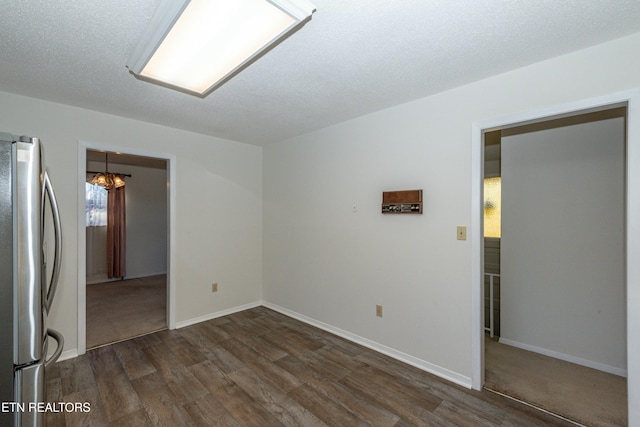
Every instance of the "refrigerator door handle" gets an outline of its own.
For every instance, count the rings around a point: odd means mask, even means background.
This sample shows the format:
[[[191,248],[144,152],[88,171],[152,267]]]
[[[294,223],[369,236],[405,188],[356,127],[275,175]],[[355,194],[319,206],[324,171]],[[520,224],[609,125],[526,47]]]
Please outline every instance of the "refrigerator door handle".
[[[48,174],[45,170],[44,175],[44,187],[45,191],[48,196],[52,209],[52,214],[54,226],[55,244],[54,262],[51,279],[48,289],[45,304],[44,304],[47,314],[49,311],[51,306],[56,292],[60,270],[61,263],[62,243],[61,227],[59,210],[54,191]]]
[[[61,333],[53,329],[49,328],[47,331],[47,335],[53,338],[57,343],[57,347],[55,351],[50,358],[45,361],[44,366],[46,370],[51,364],[56,362],[60,356],[63,349],[64,343],[64,339]]]

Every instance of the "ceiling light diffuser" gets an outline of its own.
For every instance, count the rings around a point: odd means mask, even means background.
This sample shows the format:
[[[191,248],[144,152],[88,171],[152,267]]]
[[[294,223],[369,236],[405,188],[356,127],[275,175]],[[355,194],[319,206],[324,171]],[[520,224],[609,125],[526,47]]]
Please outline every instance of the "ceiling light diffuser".
[[[280,41],[307,22],[315,10],[315,6],[305,0],[163,0],[153,16],[146,31],[131,57],[127,66],[136,77],[156,82],[194,95],[205,96],[271,46]]]

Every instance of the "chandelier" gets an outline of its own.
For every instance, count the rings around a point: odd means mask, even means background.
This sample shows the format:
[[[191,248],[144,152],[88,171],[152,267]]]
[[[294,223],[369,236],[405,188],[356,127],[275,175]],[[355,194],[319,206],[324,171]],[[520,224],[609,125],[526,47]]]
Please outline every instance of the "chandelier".
[[[105,172],[99,172],[94,175],[89,182],[90,184],[94,185],[98,185],[108,190],[114,188],[119,188],[125,185],[124,179],[124,175],[120,174],[109,173],[108,168],[108,151],[105,154]]]

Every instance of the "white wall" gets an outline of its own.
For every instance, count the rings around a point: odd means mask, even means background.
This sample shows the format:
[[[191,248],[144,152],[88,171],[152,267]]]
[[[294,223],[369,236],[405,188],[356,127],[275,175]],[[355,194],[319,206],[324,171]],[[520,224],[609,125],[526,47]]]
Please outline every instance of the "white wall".
[[[502,139],[502,221],[501,298],[501,341],[548,354],[556,354],[562,358],[620,374],[626,371],[625,243],[624,233],[625,161],[624,118],[618,118],[508,136]]]
[[[264,148],[264,298],[271,303],[387,347],[422,362],[427,369],[471,385],[472,365],[472,331],[471,242],[456,240],[456,226],[470,224],[471,201],[471,132],[473,122],[572,102],[640,86],[640,58],[637,54],[640,34],[566,55],[284,141]],[[404,216],[380,215],[380,203],[382,190],[422,188],[424,192],[424,215]],[[384,305],[384,318],[375,317],[375,304]],[[351,212],[355,201],[358,213]]]
[[[167,199],[167,170],[131,165],[118,165],[114,162],[112,170],[133,175],[126,178],[126,192],[127,228],[127,248],[126,259],[127,277],[141,277],[167,273],[167,214],[168,210]]]
[[[278,143],[261,150],[247,145],[0,92],[0,130],[41,136],[46,146],[53,181],[71,184],[58,189],[65,233],[61,294],[53,309],[50,325],[67,335],[67,348],[75,348],[77,292],[77,154],[79,139],[172,153],[177,157],[177,256],[178,320],[185,320],[261,299],[261,276],[267,301],[412,356],[440,374],[471,383],[472,365],[471,242],[456,240],[456,226],[470,224],[471,174],[471,123],[574,102],[583,99],[640,87],[640,34],[559,57]],[[424,188],[425,212],[422,216],[384,216],[379,213],[382,190]],[[220,293],[210,294],[209,285],[212,280],[220,282]],[[375,303],[384,305],[384,318],[375,317]],[[262,164],[264,189],[261,185]]]
[[[115,161],[109,161],[109,171],[133,175],[126,178],[126,239],[127,244],[126,259],[126,278],[133,278],[167,273],[167,214],[168,210],[167,199],[167,170],[163,169],[138,165],[119,164]],[[104,162],[88,162],[88,170],[97,171],[104,171]],[[105,280],[107,275],[103,275],[98,279]],[[116,160],[114,155],[110,159]]]
[[[78,200],[78,156],[79,140],[176,155],[176,179],[171,188],[176,192],[175,269],[176,285],[176,319],[178,323],[261,300],[262,192],[262,149],[258,147],[39,100],[0,92],[0,130],[41,137],[46,150],[46,161],[55,187],[61,211],[63,232],[63,262],[58,293],[49,318],[49,326],[61,331],[65,337],[65,351],[77,349],[78,241],[78,203],[85,203]],[[211,294],[211,284],[214,280],[219,283],[219,292]]]

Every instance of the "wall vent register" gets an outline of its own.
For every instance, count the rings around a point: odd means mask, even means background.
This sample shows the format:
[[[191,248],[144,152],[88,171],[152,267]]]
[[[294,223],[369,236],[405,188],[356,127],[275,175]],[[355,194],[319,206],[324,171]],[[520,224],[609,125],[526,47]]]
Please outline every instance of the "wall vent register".
[[[391,191],[383,192],[382,199],[382,214],[422,214],[423,210],[422,189],[418,190],[413,190]]]

